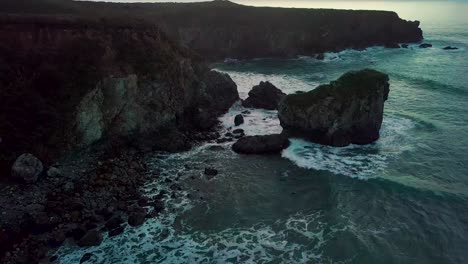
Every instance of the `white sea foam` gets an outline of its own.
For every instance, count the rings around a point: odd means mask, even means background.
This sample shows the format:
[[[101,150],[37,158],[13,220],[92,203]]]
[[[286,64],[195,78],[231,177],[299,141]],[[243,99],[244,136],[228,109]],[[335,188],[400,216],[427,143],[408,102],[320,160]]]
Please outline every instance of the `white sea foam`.
[[[319,85],[319,83],[307,82],[299,78],[287,75],[277,74],[273,74],[247,73],[242,72],[219,70],[229,74],[236,84],[237,84],[240,98],[245,99],[248,97],[248,93],[252,88],[253,86],[257,85],[262,81],[269,81],[284,92],[288,94],[289,93],[293,93],[297,91],[307,91],[312,89]]]
[[[328,240],[347,228],[330,226],[328,229],[321,212],[307,214],[298,213],[285,220],[279,220],[274,223],[268,224],[260,223],[251,227],[235,228],[230,228],[217,232],[207,233],[175,230],[171,224],[157,219],[152,219],[139,228],[127,229],[125,233],[119,236],[111,238],[106,238],[102,244],[96,247],[86,249],[73,247],[61,252],[60,263],[78,263],[83,254],[90,253],[94,255],[92,259],[94,263],[229,263],[268,263],[273,261],[280,263],[309,263],[313,261],[317,263],[323,263],[322,252]]]
[[[305,168],[330,171],[334,173],[364,179],[376,177],[378,173],[385,169],[388,163],[388,159],[393,157],[404,151],[411,149],[410,145],[406,144],[406,134],[408,130],[414,127],[414,123],[410,120],[405,118],[385,116],[381,132],[381,137],[375,144],[363,146],[353,145],[341,148],[320,145],[298,139],[291,139],[291,145],[287,149],[283,151],[282,156],[292,161],[298,166]]]

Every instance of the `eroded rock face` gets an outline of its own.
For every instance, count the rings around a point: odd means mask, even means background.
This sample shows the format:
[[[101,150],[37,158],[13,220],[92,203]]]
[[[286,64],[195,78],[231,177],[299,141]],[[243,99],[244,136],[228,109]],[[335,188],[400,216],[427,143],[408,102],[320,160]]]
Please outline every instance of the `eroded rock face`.
[[[154,148],[171,151],[183,150],[189,146],[184,135],[195,129],[209,129],[217,123],[217,117],[226,111],[239,98],[236,85],[227,74],[209,70],[207,64],[189,50],[180,46],[165,35],[159,28],[146,24],[118,23],[106,25],[87,20],[54,18],[2,17],[0,21],[0,64],[9,66],[0,68],[0,88],[7,84],[11,88],[2,97],[0,108],[0,128],[2,140],[0,147],[0,175],[7,175],[16,156],[11,153],[42,153],[39,157],[46,164],[59,157],[65,152],[78,147],[84,147],[101,140],[115,141],[114,138],[124,138],[133,143],[137,139],[150,150]],[[28,122],[17,116],[28,116]],[[16,75],[19,70],[22,74],[21,78]]]
[[[265,82],[261,81],[259,85],[253,87],[249,93],[249,97],[241,103],[244,107],[255,108],[260,108],[270,110],[276,110],[280,102],[286,94],[269,82]]]
[[[337,146],[345,146],[351,144],[369,144],[379,139],[379,132],[383,118],[384,103],[388,97],[389,90],[388,75],[374,70],[366,69],[355,72],[349,72],[343,75],[337,80],[325,85],[320,86],[310,92],[288,95],[279,106],[279,118],[285,134],[302,137],[321,144]]]
[[[235,152],[243,154],[271,154],[278,153],[289,146],[289,142],[288,138],[284,135],[280,134],[276,134],[272,135],[267,135],[247,136],[240,139],[231,147]]]
[[[227,111],[232,105],[235,102],[240,98],[237,90],[237,86],[228,74],[222,73],[213,70],[206,73],[203,77],[198,96],[197,108],[193,110],[195,114],[193,122],[195,126],[201,129],[207,129],[217,124],[219,115]]]
[[[12,177],[18,180],[28,183],[33,183],[37,181],[38,177],[43,171],[43,165],[41,161],[32,154],[23,154],[18,157],[12,167],[11,172]]]

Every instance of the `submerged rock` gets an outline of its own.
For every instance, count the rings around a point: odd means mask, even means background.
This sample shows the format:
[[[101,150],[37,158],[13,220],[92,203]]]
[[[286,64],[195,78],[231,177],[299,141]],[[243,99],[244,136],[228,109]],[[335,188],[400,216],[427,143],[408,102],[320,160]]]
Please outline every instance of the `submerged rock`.
[[[33,183],[37,181],[38,177],[43,171],[43,165],[41,161],[33,155],[26,153],[28,154],[23,154],[17,158],[12,167],[11,174],[13,178],[23,181],[27,183]]]
[[[401,47],[406,49],[410,46],[408,44],[402,44]]]
[[[244,107],[255,108],[261,108],[269,110],[273,110],[277,109],[279,102],[284,98],[285,94],[279,89],[269,82],[265,82],[261,81],[259,85],[253,87],[249,93],[249,97],[241,103]]]
[[[322,85],[307,93],[288,95],[281,104],[279,108],[279,118],[285,134],[306,138],[321,144],[337,146],[345,146],[351,144],[369,144],[379,139],[379,132],[383,118],[384,103],[387,99],[389,91],[388,75],[374,70],[366,69],[355,72],[349,72],[343,75],[339,79],[328,84]]]
[[[244,123],[244,119],[242,114],[239,114],[235,116],[234,121],[235,126],[239,126]]]
[[[290,143],[287,137],[283,135],[279,134],[272,135],[267,135],[247,136],[240,139],[231,147],[235,152],[245,154],[260,154],[277,153],[284,149],[288,147]]]
[[[91,253],[85,253],[80,260],[80,264],[87,262],[95,255]]]
[[[447,46],[442,49],[444,50],[457,50],[458,48],[457,47]]]
[[[428,48],[432,47],[432,44],[426,43],[422,43],[424,44],[420,44],[419,47],[420,48]]]

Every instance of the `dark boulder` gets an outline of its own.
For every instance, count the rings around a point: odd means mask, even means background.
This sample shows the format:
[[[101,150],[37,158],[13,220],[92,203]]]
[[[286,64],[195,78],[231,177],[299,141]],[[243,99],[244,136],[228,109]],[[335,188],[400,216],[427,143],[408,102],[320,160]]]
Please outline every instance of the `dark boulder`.
[[[234,140],[231,138],[219,138],[221,139],[217,139],[216,142],[216,143],[221,144],[229,142],[231,142]]]
[[[205,175],[210,176],[216,176],[218,174],[218,170],[214,169],[215,168],[211,168],[207,167],[209,168],[205,168],[204,173]]]
[[[457,47],[447,46],[442,49],[444,50],[457,50],[458,48]]]
[[[125,229],[125,227],[123,226],[119,226],[113,229],[108,232],[108,236],[111,237],[119,235],[123,233]]]
[[[244,119],[242,115],[243,114],[239,114],[235,116],[234,121],[235,126],[238,126],[244,123]]]
[[[406,49],[410,46],[408,44],[402,44],[401,47]]]
[[[322,85],[307,93],[288,95],[279,107],[279,118],[285,133],[289,136],[299,136],[321,144],[337,146],[345,146],[351,144],[369,144],[379,139],[379,132],[383,118],[384,103],[387,99],[389,91],[388,75],[374,70],[366,69],[355,72],[349,72],[343,75],[339,79],[328,84]]]
[[[244,130],[242,129],[236,129],[231,132],[234,134],[240,134],[244,133]]]
[[[276,110],[280,101],[284,98],[285,94],[279,89],[269,82],[262,82],[258,85],[253,87],[249,93],[249,97],[241,103],[244,107],[255,108],[260,108],[270,110]]]
[[[129,215],[128,219],[128,223],[129,225],[134,227],[142,225],[144,223],[146,216],[146,211],[144,210],[137,210]]]
[[[322,62],[325,58],[325,57],[324,53],[320,53],[318,54],[314,57],[318,60],[322,60]]]
[[[89,231],[79,240],[77,244],[81,247],[88,247],[95,246],[100,245],[103,239],[101,233],[97,230],[94,229]]]
[[[428,48],[432,47],[432,44],[426,43],[422,43],[424,44],[420,44],[419,47],[420,48]]]
[[[36,182],[39,176],[43,170],[43,166],[41,161],[32,154],[23,154],[17,158],[12,167],[11,172],[12,177],[18,180],[23,181],[27,183],[32,183]]]
[[[288,147],[290,143],[287,137],[283,135],[279,134],[272,135],[250,136],[244,137],[238,140],[232,147],[235,152],[245,154],[260,154],[277,153]]]

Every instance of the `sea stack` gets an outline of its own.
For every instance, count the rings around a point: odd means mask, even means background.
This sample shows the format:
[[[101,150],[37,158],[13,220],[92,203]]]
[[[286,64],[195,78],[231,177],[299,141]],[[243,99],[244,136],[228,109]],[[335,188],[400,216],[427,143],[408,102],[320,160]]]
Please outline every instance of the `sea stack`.
[[[359,71],[346,73],[337,80],[325,85],[322,85],[307,93],[293,94],[286,96],[279,107],[279,118],[285,134],[304,138],[320,144],[336,146],[346,146],[350,144],[370,144],[378,139],[383,118],[384,102],[388,99],[389,89],[389,75],[369,69]]]

